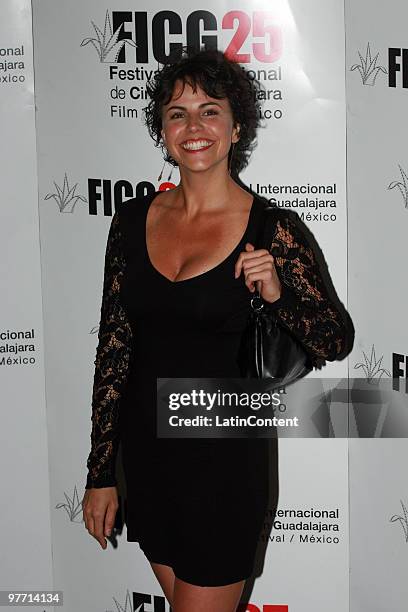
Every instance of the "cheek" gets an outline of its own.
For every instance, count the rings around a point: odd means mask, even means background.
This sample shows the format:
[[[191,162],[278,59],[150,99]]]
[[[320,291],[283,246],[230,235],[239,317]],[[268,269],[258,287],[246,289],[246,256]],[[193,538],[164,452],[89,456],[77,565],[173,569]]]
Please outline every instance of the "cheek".
[[[231,122],[227,119],[220,118],[215,124],[214,122],[214,129],[217,133],[219,136],[219,138],[225,140],[229,142],[231,138],[232,134],[232,126]]]
[[[168,124],[165,129],[166,138],[167,142],[171,145],[175,140],[176,142],[182,129],[181,125],[179,124]]]

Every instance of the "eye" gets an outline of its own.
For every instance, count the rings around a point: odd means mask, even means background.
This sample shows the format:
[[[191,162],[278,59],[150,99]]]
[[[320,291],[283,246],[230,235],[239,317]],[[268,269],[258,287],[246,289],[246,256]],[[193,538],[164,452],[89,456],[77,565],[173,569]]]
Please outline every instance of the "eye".
[[[178,111],[176,112],[171,115],[171,119],[176,118],[176,119],[183,115],[184,114],[180,111]]]
[[[208,113],[213,115],[217,115],[219,113],[216,110],[212,109],[208,109],[204,114]]]

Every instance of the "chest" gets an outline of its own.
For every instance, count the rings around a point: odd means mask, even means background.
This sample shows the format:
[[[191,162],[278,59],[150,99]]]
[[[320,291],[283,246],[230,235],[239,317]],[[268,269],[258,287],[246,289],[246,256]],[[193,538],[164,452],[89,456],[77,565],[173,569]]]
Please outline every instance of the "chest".
[[[165,211],[152,210],[148,211],[145,221],[145,242],[146,252],[152,266],[168,279],[177,282],[203,274],[220,264],[235,250],[245,231],[247,223],[247,215],[241,214],[222,215],[218,214],[204,215],[190,222]]]

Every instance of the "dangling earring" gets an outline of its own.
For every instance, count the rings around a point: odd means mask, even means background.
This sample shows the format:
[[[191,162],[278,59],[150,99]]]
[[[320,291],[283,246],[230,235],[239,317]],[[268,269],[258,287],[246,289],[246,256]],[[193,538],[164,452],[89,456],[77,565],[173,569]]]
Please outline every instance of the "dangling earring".
[[[157,180],[160,181],[161,181],[163,174],[164,168],[166,163],[165,159],[163,165],[163,166],[161,171],[159,175]]]
[[[164,162],[160,173],[157,180],[160,181],[162,180],[163,173],[165,166],[166,162],[165,155],[164,153]],[[165,146],[165,141],[163,136],[163,142]]]
[[[232,158],[233,156],[235,143],[232,143],[231,154],[229,164],[229,169],[228,167],[229,174],[231,174]]]
[[[159,183],[162,180],[164,168],[165,168],[166,160],[165,160],[163,164],[163,166],[161,171],[157,179]],[[168,177],[167,181],[170,181],[174,167],[171,164],[171,168],[170,173]]]

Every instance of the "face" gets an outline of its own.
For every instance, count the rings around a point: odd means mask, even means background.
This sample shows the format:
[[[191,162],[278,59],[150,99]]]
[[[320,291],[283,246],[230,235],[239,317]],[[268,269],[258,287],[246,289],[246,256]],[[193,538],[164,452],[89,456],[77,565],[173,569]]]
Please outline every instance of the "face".
[[[170,101],[162,108],[162,137],[168,151],[173,158],[179,165],[181,171],[187,169],[191,171],[204,171],[218,164],[224,164],[226,172],[228,165],[228,153],[232,143],[239,141],[239,126],[235,127],[230,106],[228,99],[217,99],[208,96],[199,86],[195,93],[190,85],[186,83],[184,89],[181,81],[177,81]]]

